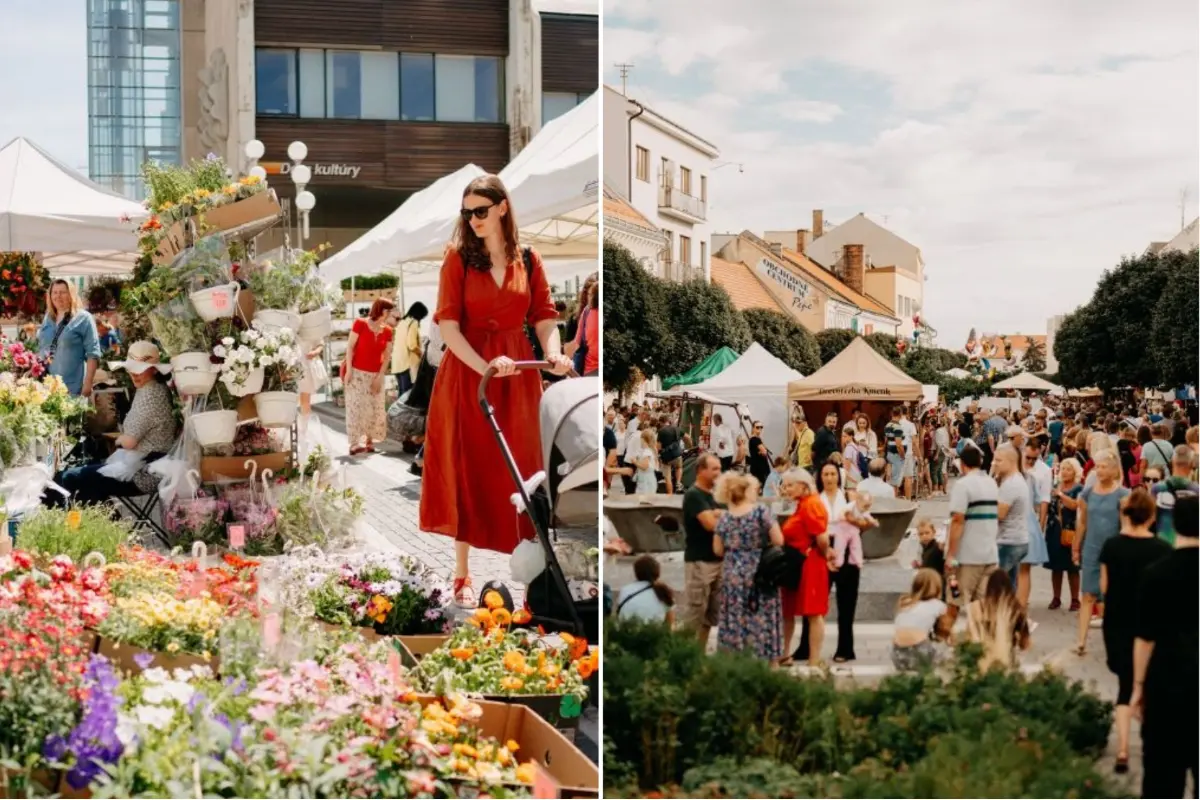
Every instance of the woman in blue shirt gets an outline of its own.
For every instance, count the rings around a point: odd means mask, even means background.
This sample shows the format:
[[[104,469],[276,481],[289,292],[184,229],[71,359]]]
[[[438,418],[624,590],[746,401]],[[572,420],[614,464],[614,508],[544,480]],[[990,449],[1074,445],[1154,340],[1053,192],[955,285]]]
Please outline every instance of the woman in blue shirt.
[[[38,332],[39,356],[50,363],[49,372],[62,378],[71,395],[91,396],[93,379],[101,353],[96,325],[93,316],[83,308],[74,286],[61,278],[52,282],[48,295],[46,316]]]

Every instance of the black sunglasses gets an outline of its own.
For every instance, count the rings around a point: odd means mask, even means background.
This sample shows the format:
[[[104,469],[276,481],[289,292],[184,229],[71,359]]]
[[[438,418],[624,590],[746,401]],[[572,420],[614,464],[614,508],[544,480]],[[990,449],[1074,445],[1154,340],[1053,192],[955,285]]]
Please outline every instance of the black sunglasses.
[[[461,208],[460,213],[464,221],[469,221],[472,216],[481,220],[486,219],[490,210],[496,204],[491,204],[485,206],[477,207],[473,209],[469,208]]]

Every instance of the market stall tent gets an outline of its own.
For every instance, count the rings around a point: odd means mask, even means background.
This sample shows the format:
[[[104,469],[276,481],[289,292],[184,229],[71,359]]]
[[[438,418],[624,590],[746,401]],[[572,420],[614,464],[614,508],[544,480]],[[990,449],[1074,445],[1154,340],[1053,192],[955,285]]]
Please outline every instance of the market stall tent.
[[[767,449],[776,454],[784,452],[789,432],[788,387],[790,383],[803,377],[801,373],[793,369],[755,341],[736,361],[714,376],[689,387],[690,390],[708,393],[722,397],[745,408],[754,421],[762,421],[764,428],[762,437]]]
[[[733,364],[738,358],[737,352],[728,347],[723,347],[682,374],[663,379],[662,383],[663,389],[671,389],[675,387],[695,385],[713,377]]]
[[[23,251],[40,253],[44,264],[51,273],[57,275],[123,274],[131,272],[138,258],[136,221],[148,215],[143,206],[97,184],[63,164],[31,141],[18,136],[0,149],[0,251]]]
[[[856,337],[834,358],[810,376],[791,382],[788,387],[788,399],[794,401],[874,401],[899,402],[920,400],[923,393],[922,384],[906,374],[871,347],[862,337]]]
[[[1060,387],[1030,372],[1023,372],[996,383],[992,385],[991,389],[1008,390],[1034,391],[1046,393],[1062,391]]]

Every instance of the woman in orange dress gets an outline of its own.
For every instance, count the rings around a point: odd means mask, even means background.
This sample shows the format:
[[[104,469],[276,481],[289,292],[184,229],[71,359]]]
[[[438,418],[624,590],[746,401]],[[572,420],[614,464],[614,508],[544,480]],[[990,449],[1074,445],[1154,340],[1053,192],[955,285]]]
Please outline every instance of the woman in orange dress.
[[[527,267],[507,191],[497,176],[489,175],[474,179],[464,190],[457,233],[441,268],[437,311],[434,317],[447,348],[436,377],[428,411],[420,511],[420,529],[456,538],[456,563],[453,587],[456,602],[467,607],[475,604],[468,564],[471,546],[511,554],[520,540],[535,537],[531,522],[514,508],[509,498],[515,491],[500,449],[476,398],[481,377],[491,366],[498,377],[488,383],[487,396],[521,473],[524,478],[543,468],[538,418],[543,379],[537,370],[516,371],[514,361],[533,359],[533,350],[524,328],[526,322],[534,328],[546,359],[554,365],[555,374],[565,374],[572,364],[563,354],[550,287],[540,257],[531,250]]]
[[[796,549],[805,555],[798,590],[782,589],[784,623],[784,653],[790,652],[797,617],[806,619],[810,632],[809,665],[818,665],[824,630],[824,619],[829,607],[830,579],[828,566],[829,542],[826,532],[828,525],[828,515],[817,491],[813,477],[807,470],[795,469],[783,476],[782,487],[784,494],[797,502],[796,510],[782,526],[785,545]],[[780,664],[785,666],[793,660],[785,657]]]

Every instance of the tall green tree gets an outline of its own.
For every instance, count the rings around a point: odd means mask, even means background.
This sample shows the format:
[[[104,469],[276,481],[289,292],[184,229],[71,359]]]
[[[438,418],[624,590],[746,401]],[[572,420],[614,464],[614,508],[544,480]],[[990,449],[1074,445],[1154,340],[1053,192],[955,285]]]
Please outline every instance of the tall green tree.
[[[819,348],[821,363],[827,364],[849,345],[857,335],[854,331],[846,329],[826,329],[815,334],[816,341]]]
[[[1118,266],[1103,275],[1090,305],[1095,324],[1105,328],[1111,345],[1111,357],[1098,364],[1098,381],[1104,389],[1126,386],[1156,386],[1161,381],[1156,360],[1147,357],[1147,346],[1153,327],[1155,310],[1165,286],[1167,273],[1164,260],[1153,254],[1144,255],[1124,258]]]
[[[1188,253],[1170,253],[1161,258],[1165,281],[1155,307],[1150,337],[1150,349],[1159,377],[1159,385],[1166,388],[1177,388],[1188,383],[1195,383],[1200,372],[1200,342],[1197,337],[1200,330],[1200,251],[1193,249]]]
[[[897,337],[890,334],[879,332],[875,332],[865,336],[864,338],[870,346],[894,364],[899,364],[901,361],[901,356],[897,349]]]
[[[1030,343],[1028,348],[1023,357],[1023,367],[1028,371],[1037,373],[1042,371],[1046,368],[1045,346],[1042,342],[1030,339]]]
[[[754,339],[768,351],[802,374],[807,376],[819,369],[822,363],[820,350],[816,337],[793,317],[777,311],[762,309],[750,309],[741,313]]]
[[[689,369],[722,347],[727,346],[740,353],[745,351],[752,339],[748,325],[725,290],[718,285],[699,281],[689,281],[682,283],[656,282],[665,298],[667,321],[673,333],[662,350],[669,366],[666,371],[646,374],[674,374]]]
[[[606,242],[604,246],[604,287],[603,320],[604,326],[602,362],[604,384],[612,390],[625,390],[635,374],[635,368],[646,375],[669,374],[674,367],[670,357],[675,334],[659,282],[643,268],[626,248]]]

